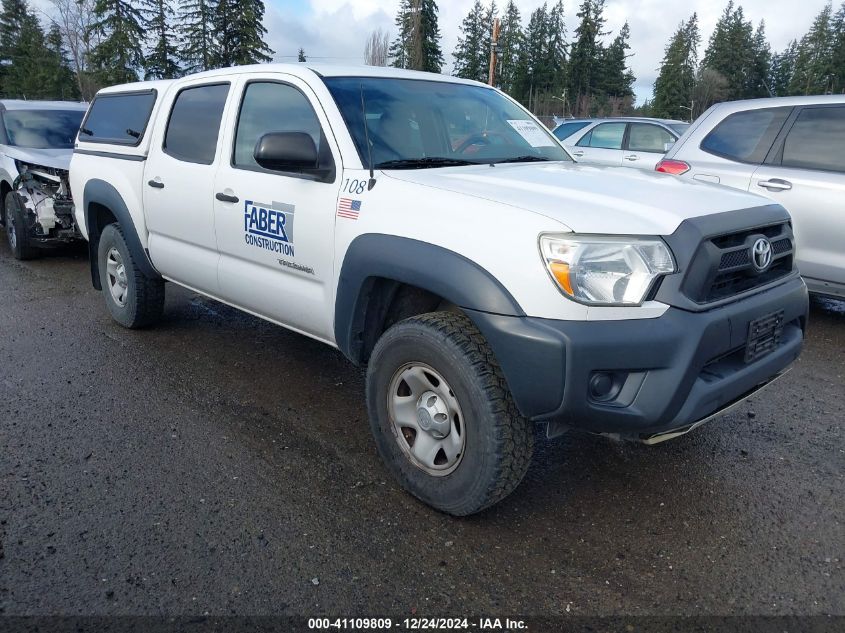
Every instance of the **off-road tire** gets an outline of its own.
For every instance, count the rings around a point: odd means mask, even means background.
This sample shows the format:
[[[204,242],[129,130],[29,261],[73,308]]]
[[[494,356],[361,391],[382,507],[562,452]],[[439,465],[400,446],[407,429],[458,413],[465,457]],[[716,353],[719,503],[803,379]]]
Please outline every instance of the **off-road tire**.
[[[390,327],[378,341],[370,358],[367,375],[367,401],[371,427],[379,453],[389,469],[404,489],[425,503],[448,514],[462,516],[478,512],[504,499],[518,486],[528,469],[533,451],[534,425],[522,416],[515,405],[500,368],[487,341],[466,316],[447,312],[435,312],[409,318]],[[413,463],[402,449],[389,413],[390,386],[397,371],[407,363],[424,363],[440,373],[454,392],[463,413],[466,436],[462,457],[455,470],[444,476],[429,474]]]
[[[38,256],[39,252],[29,241],[26,229],[26,213],[25,208],[18,194],[13,191],[7,193],[4,203],[5,217],[5,226],[7,234],[7,239],[14,257],[19,260],[29,260]],[[14,240],[11,236],[14,231]]]
[[[98,266],[103,294],[108,309],[115,321],[126,328],[135,329],[150,326],[159,320],[163,313],[165,297],[165,285],[162,279],[148,277],[141,271],[133,258],[127,245],[121,227],[117,224],[110,224],[102,231],[98,246]],[[121,306],[111,295],[109,276],[107,270],[107,256],[113,246],[118,251],[125,267],[127,290],[125,305]]]

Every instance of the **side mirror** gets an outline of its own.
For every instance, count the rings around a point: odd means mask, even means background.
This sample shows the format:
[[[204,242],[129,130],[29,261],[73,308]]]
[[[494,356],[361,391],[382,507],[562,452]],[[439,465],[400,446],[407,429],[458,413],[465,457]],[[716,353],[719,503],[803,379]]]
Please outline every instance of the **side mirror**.
[[[318,169],[319,159],[318,150],[311,135],[303,132],[270,132],[262,136],[256,145],[254,152],[254,158],[258,165],[269,170],[295,172]]]
[[[664,144],[664,153],[668,152],[674,145],[676,143],[673,141],[665,143]]]

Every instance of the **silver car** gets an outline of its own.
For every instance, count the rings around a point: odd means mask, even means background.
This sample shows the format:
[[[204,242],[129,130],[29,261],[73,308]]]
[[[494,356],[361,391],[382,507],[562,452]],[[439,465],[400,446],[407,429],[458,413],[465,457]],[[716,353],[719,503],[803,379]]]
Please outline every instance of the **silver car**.
[[[643,169],[652,170],[667,150],[683,133],[689,127],[688,123],[673,120],[632,117],[628,118],[594,119],[574,119],[563,122],[554,129],[553,133],[578,162],[604,165],[633,167]]]
[[[80,237],[74,223],[72,201],[68,184],[68,171],[76,135],[87,107],[84,103],[47,101],[0,100],[0,225],[4,225],[13,255],[19,259],[27,259],[37,256],[41,249],[71,241]]]
[[[761,194],[786,207],[792,216],[797,249],[797,263],[811,292],[845,299],[845,95],[761,99],[717,104],[705,112],[657,166],[657,171],[676,174],[684,178],[720,184]]]

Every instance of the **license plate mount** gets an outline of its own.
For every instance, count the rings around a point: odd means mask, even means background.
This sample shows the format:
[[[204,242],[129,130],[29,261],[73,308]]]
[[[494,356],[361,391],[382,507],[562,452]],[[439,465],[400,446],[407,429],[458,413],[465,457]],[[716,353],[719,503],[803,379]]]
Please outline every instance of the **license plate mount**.
[[[780,345],[784,326],[784,311],[780,310],[761,317],[750,322],[748,328],[748,334],[744,362],[751,363],[767,355]]]

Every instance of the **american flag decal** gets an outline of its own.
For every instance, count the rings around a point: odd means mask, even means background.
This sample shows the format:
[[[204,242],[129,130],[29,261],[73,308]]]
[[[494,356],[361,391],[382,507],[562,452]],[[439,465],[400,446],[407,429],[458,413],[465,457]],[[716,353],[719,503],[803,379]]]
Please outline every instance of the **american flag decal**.
[[[337,209],[337,216],[340,217],[354,220],[358,219],[361,208],[361,201],[347,198],[340,198]]]

